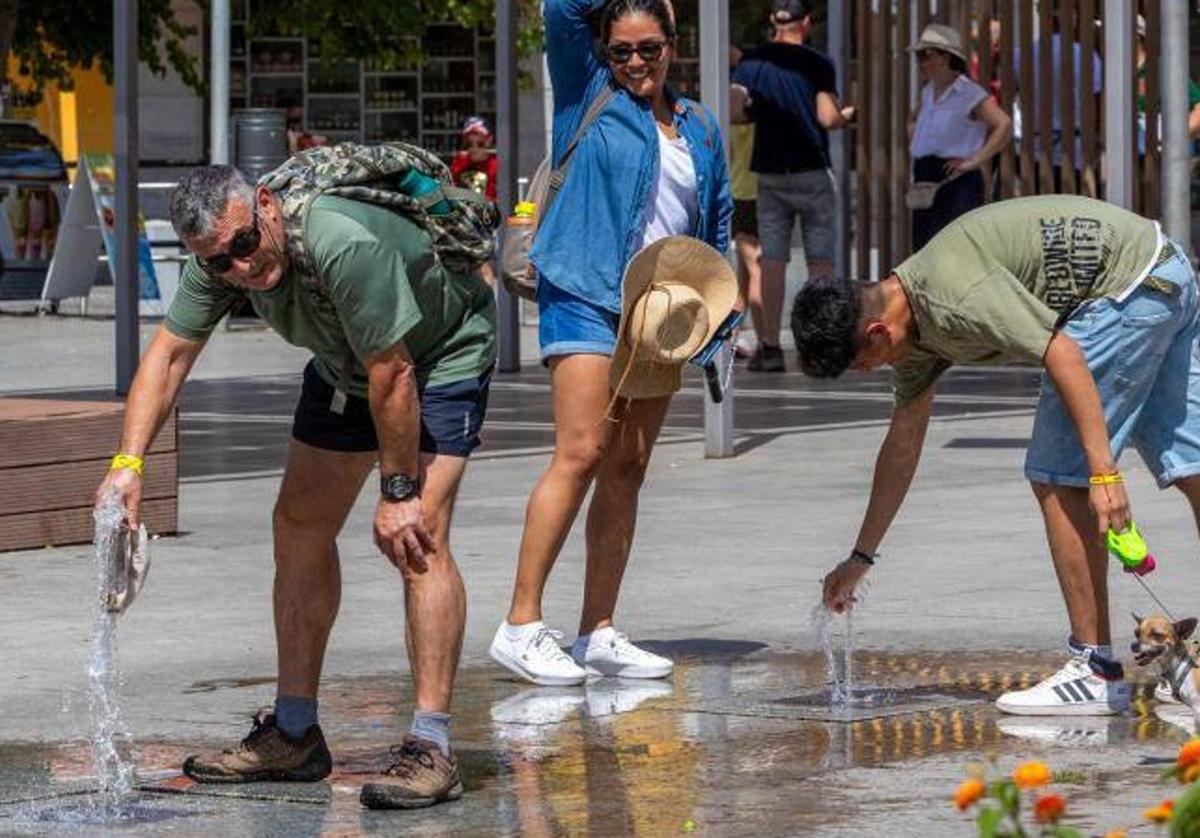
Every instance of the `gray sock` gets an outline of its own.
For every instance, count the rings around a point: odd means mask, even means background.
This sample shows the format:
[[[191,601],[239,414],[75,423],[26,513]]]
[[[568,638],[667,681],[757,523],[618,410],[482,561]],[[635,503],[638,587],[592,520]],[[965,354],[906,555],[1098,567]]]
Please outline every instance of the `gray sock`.
[[[451,714],[445,713],[416,710],[414,713],[410,733],[421,738],[434,743],[445,756],[450,756],[450,745],[449,741]]]
[[[297,696],[277,695],[275,702],[275,708],[276,726],[291,739],[301,739],[309,728],[316,724],[318,719],[318,699]]]

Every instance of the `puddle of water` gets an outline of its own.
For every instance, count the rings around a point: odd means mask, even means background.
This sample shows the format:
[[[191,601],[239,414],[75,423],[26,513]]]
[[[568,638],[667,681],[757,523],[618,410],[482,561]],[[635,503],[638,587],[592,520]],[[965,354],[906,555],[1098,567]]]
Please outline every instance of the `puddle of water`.
[[[111,826],[155,823],[194,814],[191,812],[147,805],[134,799],[125,799],[114,805],[109,803],[106,795],[96,794],[27,803],[11,814],[8,823],[14,826],[44,824],[53,824],[78,827]]]
[[[117,624],[118,615],[107,610],[104,604],[107,593],[116,589],[115,570],[110,558],[116,548],[125,511],[118,499],[110,498],[94,511],[95,528],[94,551],[97,582],[97,591],[94,608],[92,655],[88,668],[88,694],[92,733],[92,763],[99,791],[93,801],[98,817],[117,819],[132,791],[135,765],[128,755],[130,736],[121,714],[120,701],[121,676],[118,663]]]

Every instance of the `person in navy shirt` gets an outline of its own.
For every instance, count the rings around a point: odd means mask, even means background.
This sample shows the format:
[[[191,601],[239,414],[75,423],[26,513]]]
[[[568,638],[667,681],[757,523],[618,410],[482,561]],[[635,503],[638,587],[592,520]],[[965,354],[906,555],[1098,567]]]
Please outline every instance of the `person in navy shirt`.
[[[748,364],[751,371],[784,371],[784,359],[779,345],[786,265],[790,259],[792,227],[799,215],[809,277],[832,274],[835,244],[834,217],[835,194],[830,164],[827,131],[845,126],[853,117],[853,108],[843,108],[838,100],[834,67],[829,58],[806,44],[813,23],[804,0],[775,0],[770,20],[775,32],[773,41],[746,55],[734,73],[732,121],[769,125],[769,130],[756,131],[751,167],[758,176],[758,224],[762,255],[762,320],[758,351]]]

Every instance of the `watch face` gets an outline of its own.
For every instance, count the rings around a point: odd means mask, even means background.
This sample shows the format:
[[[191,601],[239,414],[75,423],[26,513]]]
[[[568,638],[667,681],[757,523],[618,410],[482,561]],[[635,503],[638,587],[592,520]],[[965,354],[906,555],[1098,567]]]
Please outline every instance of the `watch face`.
[[[381,491],[384,497],[391,500],[405,500],[416,494],[419,488],[418,481],[403,474],[395,474],[381,477]]]

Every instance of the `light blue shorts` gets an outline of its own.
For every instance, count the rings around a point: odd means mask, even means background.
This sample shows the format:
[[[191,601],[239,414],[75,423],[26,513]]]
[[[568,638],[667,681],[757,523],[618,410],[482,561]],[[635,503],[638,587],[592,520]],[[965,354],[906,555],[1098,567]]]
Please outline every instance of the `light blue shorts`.
[[[1128,442],[1134,445],[1162,488],[1183,477],[1200,474],[1200,362],[1198,358],[1197,286],[1193,270],[1177,244],[1177,255],[1150,272],[1152,276],[1168,281],[1175,290],[1173,294],[1142,285],[1122,302],[1106,298],[1090,301],[1070,316],[1062,331],[1080,345],[1101,396],[1114,458],[1118,458]],[[1025,476],[1033,482],[1087,487],[1089,468],[1073,422],[1049,377],[1043,372],[1039,403],[1025,465]]]
[[[539,315],[539,340],[543,363],[556,356],[576,354],[597,354],[611,356],[615,348],[620,318],[619,314],[563,290],[539,277],[537,296]]]

